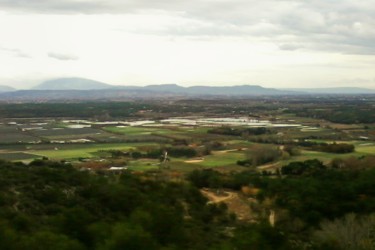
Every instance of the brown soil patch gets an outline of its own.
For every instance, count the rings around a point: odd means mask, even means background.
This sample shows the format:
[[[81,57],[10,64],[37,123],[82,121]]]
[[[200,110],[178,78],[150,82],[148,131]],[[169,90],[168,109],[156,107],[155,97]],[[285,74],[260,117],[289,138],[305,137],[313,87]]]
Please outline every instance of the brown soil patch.
[[[257,169],[262,171],[263,170],[275,170],[277,168],[278,164],[279,163],[272,163],[263,165],[257,167]]]
[[[198,158],[200,159],[195,159],[184,161],[186,163],[198,163],[204,161],[204,158]]]
[[[225,153],[238,151],[238,149],[230,149],[228,150],[224,150],[216,151],[212,151],[212,153],[213,155],[218,154],[225,154]]]
[[[246,198],[238,193],[233,191],[222,191],[218,193],[214,190],[206,189],[202,189],[201,191],[204,196],[208,198],[210,203],[218,203],[223,202],[227,205],[228,209],[228,211],[233,213],[236,214],[238,220],[243,221],[250,221],[254,220],[254,217],[251,210],[250,205],[250,201]]]

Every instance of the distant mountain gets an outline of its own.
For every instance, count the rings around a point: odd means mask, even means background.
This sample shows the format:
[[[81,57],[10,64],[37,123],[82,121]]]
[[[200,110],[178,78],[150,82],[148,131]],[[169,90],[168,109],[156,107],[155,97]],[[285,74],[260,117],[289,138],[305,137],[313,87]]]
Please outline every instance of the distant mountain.
[[[174,84],[164,84],[160,85],[151,85],[143,87],[143,89],[157,92],[176,93],[180,94],[197,95],[217,95],[221,96],[223,95],[227,96],[234,95],[238,96],[271,95],[280,95],[293,94],[293,91],[280,90],[269,88],[264,88],[260,86],[256,85],[251,85],[229,86],[202,86],[184,87]]]
[[[142,88],[145,89],[153,91],[161,92],[178,93],[185,93],[187,88],[180,86],[176,84],[161,84],[159,85],[149,85]]]
[[[0,86],[0,92],[7,92],[14,91],[17,90],[9,86],[1,85]]]
[[[102,89],[106,89],[115,88],[113,87],[115,86],[104,83],[97,81],[92,80],[83,78],[58,78],[60,79],[55,79],[46,81],[38,85],[33,88],[35,90],[89,90]]]
[[[196,97],[200,98],[233,97],[268,96],[297,95],[314,95],[343,94],[348,95],[353,94],[375,94],[375,90],[371,89],[357,88],[332,88],[310,89],[306,88],[296,89],[282,89],[266,88],[256,85],[222,86],[200,86],[184,87],[174,84],[149,85],[144,87],[134,86],[124,86],[112,85],[92,80],[81,78],[62,78],[44,82],[30,90],[22,90],[16,91],[10,87],[5,88],[7,92],[2,91],[0,86],[0,101],[4,100],[9,101],[42,101],[65,100],[118,100],[143,98],[150,99],[159,99],[175,97]]]
[[[338,87],[336,88],[301,88],[285,89],[281,89],[283,90],[301,92],[311,94],[375,94],[375,89],[360,88],[354,87]]]
[[[0,101],[21,102],[29,102],[27,101],[35,102],[58,101],[73,101],[96,100],[100,101],[117,100],[134,100],[140,98],[150,99],[154,99],[167,98],[175,95],[171,94],[161,93],[157,93],[152,91],[133,89],[125,90],[127,89],[98,89],[94,90],[22,90],[10,92],[6,92],[0,93]]]
[[[240,85],[238,86],[225,86],[221,87],[201,86],[195,86],[187,88],[187,92],[191,94],[200,94],[204,93],[207,95],[223,95],[230,96],[228,95],[244,96],[248,96],[271,95],[284,95],[293,94],[293,92],[291,91],[279,90],[271,88],[266,88],[256,85]]]
[[[57,89],[42,89],[22,90],[4,93],[0,93],[0,100],[13,101],[41,101],[64,100],[117,100],[142,98],[153,99],[160,99],[174,97],[218,97],[222,96],[237,97],[253,96],[272,95],[288,95],[294,93],[290,91],[284,91],[273,89],[264,88],[259,86],[249,85],[226,87],[212,87],[206,86],[182,87],[175,84],[151,85],[143,87],[129,86],[98,85],[103,89],[78,90],[76,89],[61,89],[62,87],[71,88],[76,87],[67,85],[59,86],[55,86],[56,81],[52,81],[53,84],[49,84],[43,83],[41,87],[45,88],[60,87]],[[84,87],[89,88],[92,86],[84,86],[80,85],[79,87]]]

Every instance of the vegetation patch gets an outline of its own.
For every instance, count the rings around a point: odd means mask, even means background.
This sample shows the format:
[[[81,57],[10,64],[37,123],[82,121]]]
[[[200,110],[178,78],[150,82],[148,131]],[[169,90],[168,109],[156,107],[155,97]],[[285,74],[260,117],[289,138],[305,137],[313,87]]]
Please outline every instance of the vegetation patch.
[[[8,153],[0,153],[0,159],[5,160],[13,161],[18,160],[24,160],[40,158],[40,156],[32,154],[20,152],[10,152]]]

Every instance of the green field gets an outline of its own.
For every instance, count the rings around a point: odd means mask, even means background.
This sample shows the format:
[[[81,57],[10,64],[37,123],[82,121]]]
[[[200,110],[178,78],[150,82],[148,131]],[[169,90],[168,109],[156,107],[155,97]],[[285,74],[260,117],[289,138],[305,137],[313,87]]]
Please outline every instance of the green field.
[[[349,140],[345,141],[341,141],[323,140],[309,140],[311,141],[319,143],[344,143],[353,144],[355,147],[355,152],[357,152],[359,154],[375,154],[375,143],[363,141],[351,141]]]
[[[155,146],[158,144],[148,143],[120,143],[116,144],[82,144],[84,145],[69,144],[57,145],[48,149],[33,150],[29,150],[30,153],[41,156],[45,156],[52,159],[65,159],[84,158],[88,158],[95,157],[95,153],[101,150],[128,150],[135,149],[141,146]]]
[[[175,132],[175,131],[169,129],[159,128],[140,127],[136,127],[129,126],[125,127],[105,127],[104,130],[109,132],[127,135],[141,135],[160,134],[167,134]]]
[[[312,159],[317,159],[321,161],[326,164],[329,164],[333,159],[337,158],[341,158],[358,157],[369,154],[375,154],[373,153],[364,152],[367,150],[360,151],[356,150],[356,152],[345,154],[339,154],[320,152],[314,151],[302,150],[300,155],[290,157],[290,158],[282,160],[280,160],[276,162],[259,166],[261,168],[269,166],[271,170],[272,169],[286,165],[292,162],[299,161],[304,161]],[[375,147],[368,150],[374,150],[375,148]]]
[[[177,126],[169,127],[136,127],[129,126],[125,127],[108,127],[102,128],[108,132],[126,136],[129,140],[130,138],[135,136],[139,137],[155,136],[159,136],[164,138],[180,140],[196,138],[216,138],[219,136],[207,134],[207,128],[178,127]]]
[[[129,162],[128,167],[128,169],[139,171],[144,171],[148,170],[159,169],[160,167],[159,162],[160,164],[159,160],[145,159],[142,159],[138,160]]]
[[[0,149],[0,158],[10,160],[30,160],[42,157],[47,157],[53,160],[76,160],[80,158],[105,159],[111,161],[115,161],[110,153],[100,151],[117,150],[125,151],[132,150],[147,152],[150,148],[178,145],[188,146],[197,149],[200,155],[199,149],[208,145],[213,142],[220,142],[222,151],[213,151],[208,155],[204,155],[200,158],[171,158],[167,165],[171,169],[184,172],[202,168],[239,169],[244,167],[237,165],[237,161],[246,159],[246,154],[251,154],[252,147],[262,143],[255,143],[256,136],[250,137],[214,134],[208,133],[209,127],[187,126],[171,126],[160,124],[152,127],[142,126],[118,126],[108,125],[85,128],[67,128],[68,124],[57,121],[49,121],[43,126],[43,130],[35,130],[23,131],[22,128],[37,126],[33,123],[42,121],[22,121],[16,125],[0,125],[1,144]],[[299,147],[302,154],[266,164],[262,166],[273,168],[282,166],[294,161],[304,161],[310,159],[318,159],[328,164],[332,159],[337,158],[357,157],[365,155],[375,155],[375,143],[363,141],[357,141],[350,139],[355,137],[347,135],[341,131],[324,126],[317,129],[285,128],[272,128],[269,134],[261,135],[267,138],[294,139],[315,138],[310,141],[331,143],[335,141],[339,143],[349,143],[355,145],[355,152],[348,154],[336,154],[305,150]],[[159,169],[158,160],[146,159],[135,160],[125,156],[122,160],[127,162],[129,169],[138,170],[144,170]],[[71,139],[91,139],[95,143],[47,143],[51,140],[59,140],[67,142]],[[298,119],[292,115],[289,119],[295,119],[295,123],[305,123],[304,125],[315,127],[318,120],[312,120],[308,118]],[[40,142],[42,139],[44,143],[29,143],[32,142]],[[244,151],[235,151],[243,148]],[[60,129],[54,129],[57,125]]]
[[[368,144],[363,143],[356,146],[356,152],[367,154],[374,154],[375,156],[375,144],[373,143],[366,143]]]
[[[222,153],[215,153],[204,157],[204,160],[198,164],[205,167],[220,167],[228,165],[236,165],[237,161],[240,160],[244,160],[245,158],[244,153],[240,152],[224,152]]]

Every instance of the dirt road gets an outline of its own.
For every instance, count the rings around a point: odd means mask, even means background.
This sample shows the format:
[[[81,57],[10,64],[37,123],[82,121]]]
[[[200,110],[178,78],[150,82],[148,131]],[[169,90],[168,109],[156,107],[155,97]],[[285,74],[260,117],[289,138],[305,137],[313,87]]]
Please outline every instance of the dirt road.
[[[250,206],[250,202],[244,197],[243,197],[236,192],[232,191],[222,191],[218,193],[214,190],[208,189],[202,189],[201,191],[204,196],[208,198],[210,203],[218,203],[222,202],[226,204],[228,208],[229,212],[236,214],[238,220],[246,221],[250,221],[253,220],[252,212]]]

